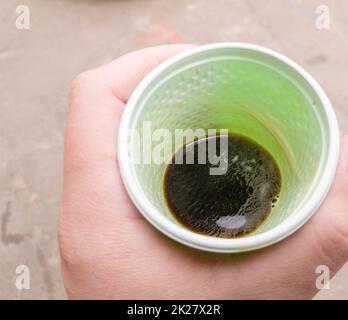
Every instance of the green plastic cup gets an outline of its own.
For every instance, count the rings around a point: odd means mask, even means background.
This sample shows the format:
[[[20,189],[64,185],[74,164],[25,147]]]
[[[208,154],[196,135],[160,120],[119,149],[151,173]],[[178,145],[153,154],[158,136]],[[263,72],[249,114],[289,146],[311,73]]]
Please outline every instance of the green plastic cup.
[[[284,238],[299,228],[311,217],[325,197],[333,180],[337,164],[339,151],[339,132],[336,118],[332,107],[327,97],[319,85],[303,68],[284,56],[271,50],[251,44],[237,43],[219,43],[198,47],[171,58],[152,71],[137,87],[126,106],[119,129],[118,154],[121,173],[125,186],[133,202],[146,219],[166,235],[186,245],[207,251],[224,252],[237,252],[251,250],[267,246]],[[268,217],[255,231],[240,238],[227,239],[197,234],[178,223],[171,213],[164,198],[163,181],[167,164],[145,163],[133,160],[139,159],[139,142],[132,133],[136,131],[140,134],[143,144],[152,143],[149,137],[141,136],[146,122],[151,122],[152,130],[164,128],[174,134],[174,129],[228,129],[230,133],[236,133],[252,139],[268,151],[275,159],[280,169],[282,180],[281,193],[276,205]],[[175,151],[171,143],[164,147],[164,158],[170,159]]]

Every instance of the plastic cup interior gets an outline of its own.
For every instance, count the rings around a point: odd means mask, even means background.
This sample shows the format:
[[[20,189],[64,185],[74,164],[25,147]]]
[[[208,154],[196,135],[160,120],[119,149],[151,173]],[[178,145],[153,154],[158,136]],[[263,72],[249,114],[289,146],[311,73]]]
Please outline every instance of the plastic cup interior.
[[[136,205],[146,218],[160,230],[178,241],[197,248],[213,251],[230,252],[250,250],[265,246],[279,240],[296,230],[311,216],[324,197],[330,185],[336,168],[339,136],[335,116],[327,97],[317,83],[300,67],[288,59],[270,50],[251,45],[239,44],[220,44],[196,48],[169,60],[153,71],[138,87],[130,99],[121,122],[120,132],[119,153],[122,175],[128,191]],[[143,144],[155,146],[162,142],[164,160],[171,158],[175,150],[175,142],[151,141],[151,136],[142,136],[145,121],[151,122],[151,132],[164,128],[170,131],[175,138],[174,129],[228,129],[230,133],[237,133],[253,140],[265,148],[275,159],[280,169],[282,181],[280,197],[266,220],[253,232],[240,238],[232,239],[225,239],[195,234],[178,223],[169,210],[164,197],[163,182],[166,164],[144,164],[134,160],[143,157]],[[140,144],[130,132],[136,130],[141,136]]]

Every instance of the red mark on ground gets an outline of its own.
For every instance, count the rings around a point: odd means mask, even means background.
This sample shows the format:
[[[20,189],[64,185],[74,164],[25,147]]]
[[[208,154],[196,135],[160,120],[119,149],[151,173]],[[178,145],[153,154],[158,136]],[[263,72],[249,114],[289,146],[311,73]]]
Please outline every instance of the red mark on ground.
[[[153,42],[158,42],[158,41],[162,42],[164,41],[168,43],[180,43],[184,42],[180,34],[166,22],[162,19],[157,19],[155,25],[155,26],[157,30],[153,32],[149,33],[139,36],[136,40],[138,44],[149,44]]]

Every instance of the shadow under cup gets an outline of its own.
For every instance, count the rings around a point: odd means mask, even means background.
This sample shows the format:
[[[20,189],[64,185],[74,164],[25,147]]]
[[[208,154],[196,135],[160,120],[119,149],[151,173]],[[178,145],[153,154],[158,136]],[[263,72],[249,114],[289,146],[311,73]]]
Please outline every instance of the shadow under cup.
[[[213,46],[182,54],[164,63],[147,77],[136,90],[130,100],[121,123],[120,133],[124,134],[120,141],[123,149],[119,150],[122,175],[128,191],[136,205],[147,219],[163,232],[175,239],[191,246],[213,251],[242,251],[264,246],[278,240],[294,231],[307,220],[324,197],[331,182],[337,160],[338,132],[335,117],[329,102],[317,83],[304,71],[290,60],[271,51],[254,47],[253,46]],[[266,219],[255,231],[237,239],[227,239],[215,238],[223,245],[218,248],[208,243],[200,245],[200,241],[211,237],[195,234],[176,221],[166,203],[163,187],[164,174],[167,166],[166,161],[172,158],[175,151],[182,146],[175,139],[175,129],[228,129],[229,133],[242,135],[251,139],[263,147],[272,155],[279,167],[282,181],[280,196],[274,208]],[[291,217],[298,222],[285,232],[286,227],[277,235],[278,239],[272,238],[270,232],[279,226],[289,223]],[[161,150],[162,163],[152,157],[150,164],[143,162],[145,158],[148,162],[151,150],[155,153]],[[265,234],[264,242],[252,243],[251,238]],[[125,142],[124,135],[126,128],[130,133]],[[245,247],[237,245],[240,240],[245,242]]]

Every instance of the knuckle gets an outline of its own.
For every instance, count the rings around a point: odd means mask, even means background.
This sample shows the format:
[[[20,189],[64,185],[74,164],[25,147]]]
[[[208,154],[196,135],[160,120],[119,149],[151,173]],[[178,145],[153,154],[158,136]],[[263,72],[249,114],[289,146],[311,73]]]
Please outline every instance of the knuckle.
[[[333,221],[326,225],[324,230],[322,227],[316,230],[317,246],[320,256],[336,269],[345,262],[347,261],[348,255],[348,229],[346,225],[338,222],[339,221]]]
[[[93,79],[97,72],[97,69],[92,69],[90,70],[84,71],[80,73],[73,79],[72,86],[78,86],[87,82],[88,83],[93,80]]]
[[[58,239],[60,256],[63,263],[64,260],[64,263],[68,263],[77,257],[74,253],[75,250],[74,250],[71,245],[67,239],[66,235],[66,231],[61,221],[60,221],[58,226],[57,235]]]
[[[83,91],[87,88],[88,88],[97,81],[98,77],[99,77],[99,73],[98,69],[93,69],[91,70],[85,71],[77,75],[73,80],[71,84],[71,89],[70,93],[72,96],[82,90]]]
[[[85,257],[83,257],[82,250],[80,250],[80,246],[74,234],[74,230],[69,222],[64,217],[61,212],[58,225],[57,234],[59,246],[59,250],[62,263],[65,265],[70,267],[77,266],[84,264]]]
[[[77,268],[83,269],[98,265],[103,260],[98,258],[103,248],[99,243],[94,240],[96,236],[94,231],[91,231],[89,223],[82,223],[79,218],[72,213],[72,209],[75,213],[79,208],[75,206],[72,207],[68,204],[63,205],[59,217],[57,232],[59,246],[59,250],[62,263],[67,268],[70,270]]]
[[[71,91],[73,92],[83,87],[88,83],[90,82],[90,78],[89,71],[88,71],[81,73],[76,76],[73,80],[71,84]]]
[[[334,229],[332,233],[332,240],[335,246],[334,247],[342,253],[344,252],[347,257],[348,255],[348,231],[347,224],[345,223],[340,223],[338,222],[334,224]],[[346,216],[344,220],[346,220],[348,212],[343,214]]]

